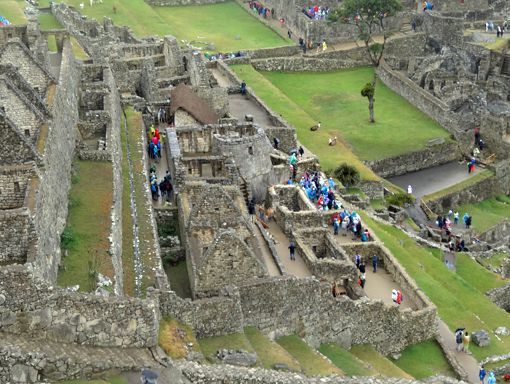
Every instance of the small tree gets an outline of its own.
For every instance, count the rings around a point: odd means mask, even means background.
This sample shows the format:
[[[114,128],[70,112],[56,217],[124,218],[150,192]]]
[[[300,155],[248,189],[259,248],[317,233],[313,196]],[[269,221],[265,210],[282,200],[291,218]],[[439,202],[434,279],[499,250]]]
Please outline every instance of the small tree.
[[[333,172],[336,179],[338,179],[346,188],[354,186],[359,183],[361,179],[359,171],[354,167],[346,163],[342,163]]]
[[[389,32],[384,21],[386,17],[395,15],[402,7],[400,0],[344,0],[341,7],[333,12],[330,18],[331,22],[338,20],[355,25],[358,33],[358,38],[363,41],[366,49],[367,55],[374,69],[374,75],[371,83],[371,87],[365,86],[362,90],[362,95],[368,98],[369,104],[370,123],[375,122],[374,111],[374,100],[376,80],[376,70],[382,59],[386,42],[389,36]],[[377,41],[372,37],[378,33],[382,34],[382,43]]]

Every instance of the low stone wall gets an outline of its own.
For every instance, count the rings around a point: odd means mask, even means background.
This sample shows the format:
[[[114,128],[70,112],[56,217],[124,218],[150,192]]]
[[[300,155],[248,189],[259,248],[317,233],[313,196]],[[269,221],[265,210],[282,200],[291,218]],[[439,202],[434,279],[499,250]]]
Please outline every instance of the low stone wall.
[[[291,149],[296,148],[297,139],[296,134],[294,129],[289,127],[276,127],[270,126],[272,127],[265,127],[265,132],[269,139],[272,144],[274,144],[274,138],[278,138],[280,140],[279,149],[285,153],[289,153]]]
[[[175,6],[196,5],[213,4],[217,3],[221,3],[226,1],[228,0],[143,0],[150,5],[155,6]]]
[[[444,164],[458,159],[460,155],[457,143],[450,141],[443,142],[438,144],[430,143],[425,149],[396,156],[379,160],[365,162],[375,173],[384,178],[402,175],[410,172],[414,172],[419,170]]]
[[[495,196],[500,193],[499,185],[496,176],[491,176],[480,181],[461,190],[452,192],[433,200],[428,200],[425,195],[424,200],[428,207],[435,213],[440,214],[446,212],[453,207],[459,206],[463,204],[476,203]]]
[[[122,297],[106,297],[67,291],[49,286],[35,276],[24,266],[13,266],[0,269],[0,298],[3,302],[0,308],[0,330],[29,337],[33,336],[63,343],[74,343],[98,346],[135,347],[148,347],[157,345],[159,323],[158,302],[156,298],[140,299]]]
[[[486,293],[490,300],[498,306],[504,309],[505,311],[510,312],[510,283],[502,287],[492,289]]]
[[[262,60],[251,60],[251,63],[256,70],[265,71],[301,71],[322,72],[357,67],[366,63],[362,62],[357,61],[334,59],[333,60],[327,59],[308,58],[302,57],[275,57],[273,58],[269,58]]]
[[[112,156],[110,151],[106,150],[78,150],[77,155],[80,160],[89,161],[97,161],[108,162],[112,161]]]
[[[510,238],[510,223],[508,219],[504,219],[503,221],[493,226],[484,232],[478,235],[478,239],[493,245],[497,243],[503,242],[507,245]]]
[[[384,198],[384,185],[382,181],[362,181],[359,186],[362,191],[371,199],[380,199]]]

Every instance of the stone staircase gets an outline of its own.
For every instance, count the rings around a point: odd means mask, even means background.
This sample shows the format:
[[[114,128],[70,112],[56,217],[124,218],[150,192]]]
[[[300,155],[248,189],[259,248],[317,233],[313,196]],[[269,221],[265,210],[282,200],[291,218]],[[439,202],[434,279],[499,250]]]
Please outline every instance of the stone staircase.
[[[503,62],[501,68],[501,74],[503,75],[510,76],[510,55],[505,55],[503,59]]]
[[[64,379],[90,377],[113,369],[117,371],[137,371],[144,367],[155,367],[159,366],[149,349],[95,347],[82,345],[58,343],[46,340],[40,340],[7,333],[0,333],[0,382],[26,382],[55,381]],[[3,370],[2,366],[7,368],[7,372]]]
[[[247,208],[249,204],[249,202],[251,199],[251,194],[249,182],[243,179],[242,178],[240,185],[240,190],[244,199],[245,203]]]

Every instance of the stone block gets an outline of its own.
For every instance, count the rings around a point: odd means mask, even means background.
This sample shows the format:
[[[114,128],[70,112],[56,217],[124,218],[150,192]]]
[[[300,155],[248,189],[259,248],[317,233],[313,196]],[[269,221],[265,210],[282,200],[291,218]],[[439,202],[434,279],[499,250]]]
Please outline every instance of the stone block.
[[[217,356],[223,363],[232,365],[248,367],[254,366],[257,363],[258,357],[256,353],[250,353],[246,351],[242,350],[232,350],[222,349],[217,352]]]
[[[15,364],[11,369],[11,379],[13,383],[36,383],[38,376],[38,371],[33,368],[32,367],[20,364]]]
[[[472,333],[472,339],[473,343],[481,347],[485,347],[489,345],[490,344],[490,340],[488,332],[484,330],[480,330]]]
[[[501,326],[502,327],[498,327],[495,331],[495,334],[499,336],[508,336],[510,333],[510,332],[507,327]]]

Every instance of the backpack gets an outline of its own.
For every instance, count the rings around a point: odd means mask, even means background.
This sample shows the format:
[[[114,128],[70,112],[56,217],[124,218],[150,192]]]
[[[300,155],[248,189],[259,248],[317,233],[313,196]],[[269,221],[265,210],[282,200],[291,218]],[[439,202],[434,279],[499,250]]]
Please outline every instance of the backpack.
[[[461,332],[457,332],[456,335],[456,342],[457,344],[461,344],[462,342],[462,334]]]

